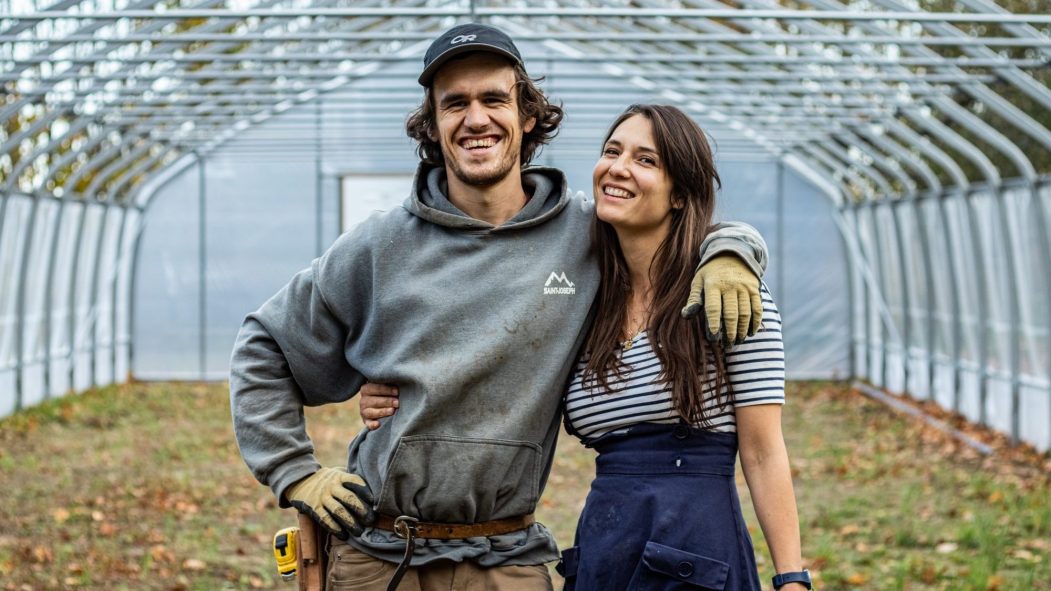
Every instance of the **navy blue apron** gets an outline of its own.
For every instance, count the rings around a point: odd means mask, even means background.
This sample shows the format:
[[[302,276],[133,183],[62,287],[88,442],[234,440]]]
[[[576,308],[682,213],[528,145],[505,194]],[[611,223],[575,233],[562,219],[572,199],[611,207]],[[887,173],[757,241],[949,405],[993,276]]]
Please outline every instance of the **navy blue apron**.
[[[577,526],[575,547],[565,550],[557,570],[566,578],[565,591],[637,591],[692,590],[761,591],[752,543],[744,521],[734,479],[737,439],[736,434],[707,432],[681,425],[639,424],[624,435],[612,435],[600,439],[593,445],[599,454],[596,461],[596,475]]]

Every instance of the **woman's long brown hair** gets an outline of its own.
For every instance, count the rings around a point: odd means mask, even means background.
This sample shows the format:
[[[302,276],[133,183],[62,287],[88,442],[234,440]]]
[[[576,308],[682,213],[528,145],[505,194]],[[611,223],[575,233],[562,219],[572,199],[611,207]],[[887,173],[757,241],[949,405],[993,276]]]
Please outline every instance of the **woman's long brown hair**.
[[[680,310],[689,292],[690,284],[699,261],[699,248],[711,224],[716,192],[720,182],[711,150],[704,133],[690,117],[675,107],[662,105],[632,105],[614,121],[603,143],[603,147],[621,123],[633,116],[645,116],[650,122],[662,166],[671,181],[673,210],[669,233],[657,250],[650,266],[653,301],[647,324],[649,339],[662,365],[660,380],[671,385],[674,408],[687,423],[709,427],[711,422],[704,409],[705,392],[716,397],[720,409],[728,403],[722,393],[724,386],[732,399],[726,374],[725,349],[706,340],[703,315],[690,319],[681,318]],[[587,387],[610,390],[609,377],[622,374],[622,335],[632,291],[629,272],[615,229],[595,216],[593,221],[592,238],[600,262],[601,282],[597,299],[597,314],[586,343],[587,359],[583,379]]]

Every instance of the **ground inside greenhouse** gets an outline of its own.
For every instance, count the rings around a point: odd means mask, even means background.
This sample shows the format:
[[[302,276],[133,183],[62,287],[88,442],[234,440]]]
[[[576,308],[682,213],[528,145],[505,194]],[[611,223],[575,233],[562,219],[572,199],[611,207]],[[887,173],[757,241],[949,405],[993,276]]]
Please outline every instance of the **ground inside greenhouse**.
[[[156,383],[126,385],[59,399],[0,422],[0,589],[7,591],[67,589],[147,590],[296,589],[276,576],[270,546],[274,530],[294,523],[294,513],[278,509],[269,490],[256,483],[240,460],[231,430],[226,386]],[[1051,465],[1046,456],[995,442],[997,453],[987,458],[917,420],[898,414],[839,383],[791,383],[784,420],[799,502],[805,560],[821,589],[1051,590]],[[538,516],[567,547],[594,469],[591,452],[564,434]],[[354,403],[307,410],[310,432],[324,464],[341,465],[349,439],[361,426]],[[738,479],[764,582],[772,575],[772,566],[739,472]]]

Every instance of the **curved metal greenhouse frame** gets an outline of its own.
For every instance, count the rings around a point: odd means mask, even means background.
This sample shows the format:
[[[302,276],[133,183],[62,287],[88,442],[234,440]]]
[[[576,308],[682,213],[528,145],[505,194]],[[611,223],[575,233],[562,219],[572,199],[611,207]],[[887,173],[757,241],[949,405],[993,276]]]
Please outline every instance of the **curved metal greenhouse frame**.
[[[734,138],[720,144],[729,156],[767,155],[826,194],[846,247],[851,320],[842,345],[850,348],[850,373],[882,387],[927,398],[1023,439],[1022,414],[1039,411],[1051,425],[1051,235],[1051,14],[1012,13],[1033,3],[978,0],[869,0],[864,2],[744,0],[549,2],[538,8],[519,0],[342,2],[280,2],[276,0],[0,0],[0,375],[1,415],[62,392],[124,380],[132,368],[131,313],[136,249],[152,194],[171,177],[197,164],[203,172],[208,156],[257,126],[269,130],[239,150],[247,157],[314,160],[318,142],[292,140],[281,125],[264,126],[284,113],[296,113],[295,125],[320,128],[346,108],[350,135],[323,148],[339,153],[365,141],[373,151],[406,150],[405,138],[376,133],[373,123],[405,116],[385,103],[419,96],[412,67],[399,72],[397,64],[417,64],[434,35],[457,22],[478,19],[502,27],[522,43],[531,74],[546,75],[548,91],[598,109],[619,107],[638,94],[682,106],[705,126]],[[610,116],[579,119],[598,138]],[[390,79],[386,89],[354,89],[354,80]],[[993,398],[1006,402],[1007,416],[989,417]],[[30,372],[42,383],[26,385]]]

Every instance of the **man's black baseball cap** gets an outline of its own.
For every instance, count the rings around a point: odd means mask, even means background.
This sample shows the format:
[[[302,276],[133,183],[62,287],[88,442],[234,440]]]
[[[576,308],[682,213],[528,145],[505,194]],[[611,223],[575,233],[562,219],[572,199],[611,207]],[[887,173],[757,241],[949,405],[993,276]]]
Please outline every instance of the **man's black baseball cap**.
[[[440,67],[453,57],[467,52],[485,51],[501,55],[518,64],[523,64],[521,54],[508,35],[502,31],[494,27],[477,23],[469,23],[452,27],[435,40],[428,49],[424,57],[424,68],[418,80],[423,87],[430,87],[435,74]]]

